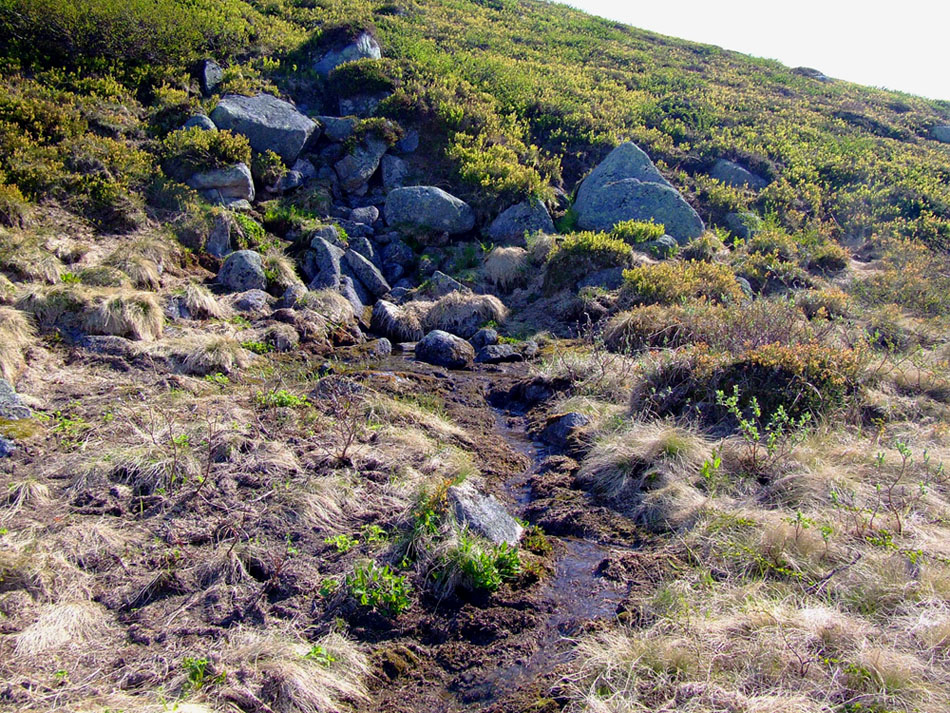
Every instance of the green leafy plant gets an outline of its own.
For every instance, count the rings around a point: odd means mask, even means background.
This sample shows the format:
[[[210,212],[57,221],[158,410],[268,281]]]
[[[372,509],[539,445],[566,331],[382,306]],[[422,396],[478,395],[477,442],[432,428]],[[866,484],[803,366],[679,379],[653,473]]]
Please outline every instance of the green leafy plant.
[[[266,408],[278,408],[282,407],[293,408],[297,408],[310,405],[308,398],[299,396],[282,389],[274,391],[268,392],[258,392],[255,398],[259,406]]]
[[[312,661],[325,668],[329,668],[333,663],[337,661],[336,657],[324,646],[316,644],[303,656],[308,660]]]
[[[263,355],[274,351],[274,346],[266,342],[262,342],[253,340],[249,340],[241,343],[242,348],[259,355]]]
[[[347,553],[359,544],[360,542],[346,533],[324,538],[324,543],[333,545],[338,553]]]
[[[395,574],[388,565],[379,566],[374,562],[357,563],[352,574],[346,577],[345,583],[350,594],[363,606],[369,606],[385,615],[395,617],[411,606],[410,589],[405,576]]]

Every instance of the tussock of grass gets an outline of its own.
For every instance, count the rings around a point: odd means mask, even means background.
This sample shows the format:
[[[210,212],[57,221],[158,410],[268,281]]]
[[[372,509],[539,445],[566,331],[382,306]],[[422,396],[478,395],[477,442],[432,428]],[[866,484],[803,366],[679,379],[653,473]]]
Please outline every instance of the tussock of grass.
[[[326,289],[308,292],[301,300],[302,305],[312,310],[333,324],[343,324],[351,322],[354,318],[353,308],[350,302],[335,290]]]
[[[101,641],[110,630],[110,618],[104,606],[88,601],[72,601],[47,605],[42,608],[36,621],[16,636],[16,654],[24,656],[37,656],[68,645],[80,647]]]
[[[71,285],[47,288],[36,288],[27,292],[18,302],[18,308],[31,312],[43,328],[78,328],[87,333],[97,335],[116,335],[138,340],[150,341],[160,336],[163,328],[164,318],[156,296],[151,293]]]
[[[304,284],[296,271],[294,261],[278,249],[272,249],[263,255],[263,266],[270,284],[277,286],[281,291],[291,286]]]
[[[129,247],[122,247],[104,260],[103,265],[118,270],[129,278],[133,286],[139,289],[154,291],[161,288],[161,269],[159,264],[145,254],[135,252]]]
[[[13,383],[26,366],[24,355],[35,339],[35,330],[27,315],[22,311],[9,307],[0,307],[0,376]]]
[[[484,324],[490,321],[501,323],[507,318],[508,310],[498,298],[490,295],[475,295],[452,292],[436,301],[426,313],[424,320],[425,327],[430,330],[439,329],[467,338],[471,336]]]
[[[527,276],[526,272],[528,257],[527,251],[518,247],[496,247],[486,258],[483,268],[484,274],[489,283],[501,290],[508,291],[524,283]]]
[[[11,233],[0,230],[0,269],[10,272],[26,281],[43,282],[54,284],[59,282],[64,270],[64,266],[48,247],[40,236],[27,233]]]
[[[182,297],[184,304],[193,319],[224,319],[231,316],[231,310],[227,305],[220,301],[204,286],[194,283],[189,283],[183,290]]]
[[[0,305],[9,304],[15,300],[16,290],[16,286],[2,273],[0,273]]]
[[[257,359],[256,355],[244,348],[238,340],[228,335],[209,335],[197,333],[174,339],[160,341],[150,347],[148,352],[155,356],[169,359],[176,370],[189,375],[202,376],[218,373],[228,375],[250,366]]]

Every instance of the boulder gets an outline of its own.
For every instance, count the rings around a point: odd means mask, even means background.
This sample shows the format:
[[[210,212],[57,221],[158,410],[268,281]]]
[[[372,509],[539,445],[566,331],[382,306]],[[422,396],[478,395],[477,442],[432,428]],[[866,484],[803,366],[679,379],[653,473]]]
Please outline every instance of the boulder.
[[[336,289],[340,285],[341,269],[341,261],[345,253],[342,249],[318,236],[314,236],[311,241],[311,248],[313,255],[313,276],[309,285],[310,289],[315,290],[327,288]]]
[[[348,275],[342,275],[340,279],[339,290],[340,294],[351,304],[355,315],[362,315],[366,305],[370,301],[364,287],[362,290],[357,288],[357,281],[352,277]]]
[[[659,259],[667,259],[676,255],[679,249],[679,246],[675,239],[668,235],[664,235],[657,239],[644,242],[637,246],[641,250],[653,257]]]
[[[215,217],[213,227],[205,243],[204,251],[215,257],[223,258],[232,251],[232,244],[231,239],[232,229],[236,228],[235,221],[230,215],[225,213]]]
[[[11,383],[5,379],[0,378],[0,419],[9,420],[14,420],[30,418],[32,414],[29,408],[24,405],[22,400],[15,390]]]
[[[323,127],[324,134],[330,141],[337,142],[342,142],[352,136],[359,121],[357,117],[353,116],[343,117],[317,116],[317,120]]]
[[[278,353],[285,353],[294,350],[299,346],[300,338],[296,329],[289,324],[279,323],[268,328],[265,334],[264,341],[272,346]]]
[[[473,347],[466,340],[441,330],[433,330],[416,344],[415,355],[417,360],[443,367],[455,369],[469,368],[473,363],[475,355]]]
[[[293,309],[297,308],[307,293],[307,288],[300,283],[289,285],[284,292],[280,300],[280,306],[284,308]]]
[[[266,311],[270,308],[271,296],[261,289],[251,289],[234,296],[231,302],[231,306],[238,311],[248,313],[258,313]]]
[[[273,184],[266,186],[266,190],[271,193],[277,195],[282,195],[298,188],[303,185],[304,181],[303,174],[293,169],[282,174]]]
[[[425,289],[425,293],[432,297],[440,298],[452,292],[467,292],[468,290],[460,282],[443,272],[436,270],[429,279],[428,283]]]
[[[376,93],[372,94],[360,94],[339,98],[339,109],[341,115],[353,115],[359,117],[368,117],[372,115],[381,102],[389,96],[387,93]]]
[[[405,161],[397,157],[387,154],[381,158],[381,172],[383,188],[388,192],[404,186],[407,180],[409,171],[408,166]]]
[[[939,142],[950,143],[950,125],[943,126],[936,126],[932,128],[931,133],[932,137]]]
[[[373,205],[369,205],[351,209],[349,219],[356,223],[360,223],[368,225],[373,225],[379,219],[380,213],[378,208]]]
[[[325,225],[315,229],[309,234],[308,239],[312,241],[316,238],[320,238],[334,246],[340,247],[344,247],[344,244],[340,237],[339,229],[333,225]]]
[[[210,201],[227,205],[242,200],[252,201],[255,196],[255,192],[253,180],[250,170],[244,162],[229,167],[196,173],[186,180],[188,186],[198,191]]]
[[[311,138],[319,134],[319,126],[297,110],[294,106],[271,95],[262,93],[252,97],[237,95],[225,95],[211,113],[211,118],[219,129],[227,129],[246,136],[254,150],[262,153],[267,150],[271,150],[282,158],[287,165],[292,165]]]
[[[508,362],[519,362],[524,360],[524,356],[512,344],[496,344],[483,347],[476,353],[475,362],[479,363],[496,364]]]
[[[346,62],[362,59],[380,59],[382,55],[380,46],[374,37],[367,32],[363,32],[351,42],[341,47],[329,50],[314,65],[314,70],[325,79],[333,69]]]
[[[372,242],[367,237],[357,237],[349,239],[349,248],[353,250],[372,262],[375,266],[379,267],[379,260]]]
[[[754,213],[748,212],[739,212],[726,214],[725,221],[726,226],[736,237],[746,240],[751,239],[761,231],[763,224],[762,219]]]
[[[448,501],[459,524],[480,535],[496,546],[505,543],[512,547],[517,545],[523,533],[523,527],[506,511],[504,507],[494,496],[481,493],[472,482],[466,481],[458,485],[451,486],[447,491]]]
[[[489,227],[487,232],[488,236],[493,242],[522,247],[526,246],[525,235],[540,232],[550,234],[555,232],[555,227],[549,213],[543,203],[537,199],[531,199],[512,206],[496,217]]]
[[[313,164],[309,160],[303,159],[299,159],[293,163],[292,170],[301,174],[304,182],[311,181],[317,177],[317,171]]]
[[[600,270],[589,275],[578,282],[578,289],[590,287],[611,290],[619,289],[623,283],[623,277],[624,267],[614,267]]]
[[[574,208],[578,216],[578,226],[585,230],[609,231],[618,223],[626,220],[655,221],[664,225],[668,233],[681,243],[701,235],[705,227],[698,214],[658,171],[647,154],[634,144],[627,142],[615,148],[584,180],[578,189]]]
[[[478,330],[470,339],[471,343],[476,350],[480,350],[488,346],[497,344],[499,340],[499,336],[496,330],[491,328],[486,327]]]
[[[9,440],[4,437],[0,436],[0,458],[10,457],[16,453],[16,447],[13,441]]]
[[[416,315],[385,300],[379,300],[373,306],[371,318],[371,330],[375,333],[389,338],[396,342],[414,342],[422,339],[424,333],[420,321]]]
[[[384,337],[377,340],[368,345],[370,353],[372,353],[375,357],[380,358],[388,357],[392,354],[393,348],[390,340]]]
[[[395,282],[408,273],[415,258],[412,248],[398,238],[384,246],[381,252],[381,260],[384,275],[390,283]]]
[[[342,189],[350,193],[365,193],[368,182],[379,166],[380,160],[387,150],[387,144],[379,139],[368,137],[334,165]]]
[[[460,199],[434,186],[413,186],[394,189],[387,196],[384,211],[387,224],[394,226],[426,231],[443,232],[451,235],[469,232],[473,229],[475,222],[474,212],[470,206]]]
[[[223,70],[219,64],[211,59],[205,59],[200,62],[197,68],[196,74],[201,91],[206,96],[210,96],[222,81],[224,76]]]
[[[389,292],[390,286],[377,267],[368,259],[354,250],[346,250],[345,256],[346,262],[357,278],[376,298],[380,297]]]
[[[607,184],[602,190],[595,193],[578,209],[578,224],[581,229],[608,232],[618,223],[626,220],[653,221],[665,225],[666,232],[682,245],[705,232],[705,225],[697,213],[674,188],[664,184],[643,182],[636,179],[627,179],[615,183]]]
[[[588,416],[575,412],[571,412],[550,418],[546,426],[541,433],[541,440],[555,447],[562,448],[569,446],[574,439],[578,430],[590,424],[591,420]]]
[[[242,292],[254,289],[262,290],[266,288],[267,280],[264,271],[261,255],[253,250],[241,250],[231,253],[225,260],[217,276],[217,281],[231,292]]]
[[[420,142],[420,136],[418,131],[414,130],[410,130],[405,133],[404,137],[395,144],[395,150],[401,153],[412,153],[416,151]]]
[[[207,131],[217,131],[217,128],[210,118],[204,114],[196,114],[189,118],[182,127],[184,129],[198,128]]]
[[[755,190],[760,190],[770,183],[764,178],[753,173],[737,163],[724,159],[718,159],[708,175],[713,178],[728,186],[739,188],[746,186]]]

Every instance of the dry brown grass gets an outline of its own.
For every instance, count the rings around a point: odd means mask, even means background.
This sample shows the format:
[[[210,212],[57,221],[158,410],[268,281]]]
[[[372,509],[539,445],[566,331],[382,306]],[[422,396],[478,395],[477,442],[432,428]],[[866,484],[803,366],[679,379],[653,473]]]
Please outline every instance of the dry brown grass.
[[[232,311],[227,305],[220,301],[204,286],[194,283],[190,283],[184,288],[181,296],[185,306],[192,318],[200,320],[209,319],[226,319],[232,315]]]
[[[282,290],[294,285],[304,284],[297,273],[294,261],[280,250],[272,249],[263,255],[263,265],[268,278],[268,282],[278,286]]]
[[[497,247],[486,257],[483,267],[484,274],[489,283],[501,290],[508,291],[525,283],[527,276],[528,254],[526,250],[518,247]]]
[[[107,258],[102,265],[113,268],[125,275],[136,288],[153,291],[161,288],[162,282],[161,278],[162,270],[158,263],[145,254],[132,251],[132,248],[122,247]]]
[[[0,273],[0,305],[11,304],[15,299],[17,287],[2,273]]]
[[[498,298],[488,295],[465,294],[458,292],[453,292],[441,298],[430,307],[425,314],[424,327],[429,330],[439,329],[466,338],[470,337],[485,323],[491,321],[502,323],[507,318],[508,310]]]
[[[56,257],[48,246],[46,240],[40,236],[28,233],[11,233],[0,229],[0,268],[28,281],[52,283],[58,283],[65,269],[61,261]]]
[[[164,317],[156,296],[152,293],[102,288],[91,288],[79,285],[68,285],[48,288],[35,288],[27,292],[18,302],[18,307],[31,313],[44,328],[78,328],[93,335],[116,335],[138,340],[150,341],[160,336],[163,329]]]
[[[353,306],[339,292],[329,289],[310,291],[301,299],[299,304],[312,310],[333,324],[345,324],[353,321],[354,317]]]
[[[46,605],[41,608],[38,616],[33,624],[15,636],[17,655],[31,657],[67,646],[82,647],[102,641],[111,629],[111,620],[107,610],[103,606],[87,600],[78,600]]]
[[[193,333],[174,339],[164,340],[151,346],[149,351],[152,355],[170,360],[176,370],[189,375],[202,376],[218,373],[228,375],[250,366],[257,359],[256,355],[241,346],[240,342],[232,336],[211,334]]]
[[[27,315],[22,311],[9,307],[0,307],[0,376],[13,383],[26,366],[25,354],[35,340],[35,330]]]

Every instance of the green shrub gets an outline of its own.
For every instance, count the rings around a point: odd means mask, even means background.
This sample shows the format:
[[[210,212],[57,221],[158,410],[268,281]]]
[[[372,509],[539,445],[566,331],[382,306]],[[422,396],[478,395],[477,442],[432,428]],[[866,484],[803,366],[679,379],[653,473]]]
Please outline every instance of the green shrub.
[[[159,152],[163,171],[170,177],[183,181],[197,172],[225,167],[238,163],[251,164],[251,152],[249,142],[244,136],[226,131],[204,131],[196,127],[172,132],[161,141]]]
[[[482,589],[495,592],[503,582],[515,579],[521,572],[520,556],[517,549],[505,543],[489,547],[484,546],[468,533],[463,532],[458,535],[458,544],[445,555],[443,576],[452,576],[457,570],[461,575],[461,584],[468,589]]]
[[[288,172],[288,168],[277,154],[269,149],[262,153],[255,153],[250,166],[254,180],[261,185],[268,186],[272,186],[283,176]]]
[[[725,251],[725,246],[723,242],[717,234],[708,230],[700,236],[690,241],[682,250],[680,254],[685,260],[700,261],[711,261],[718,255]]]
[[[632,248],[625,241],[604,233],[584,232],[566,236],[556,248],[549,253],[545,278],[545,289],[550,290],[572,287],[581,278],[595,271],[612,267],[624,267],[629,265],[632,258]]]
[[[361,59],[342,64],[333,70],[328,77],[328,89],[338,96],[350,96],[363,93],[370,94],[392,92],[401,76],[401,68],[398,62],[387,59],[374,60],[370,59]]]
[[[0,183],[0,224],[9,227],[23,227],[28,220],[30,213],[29,203],[17,186]]]
[[[368,606],[389,616],[397,616],[411,606],[410,589],[405,576],[395,574],[388,565],[379,566],[375,562],[357,563],[352,574],[346,576],[345,583],[350,594],[363,606]]]
[[[727,266],[711,263],[692,261],[679,261],[640,266],[624,271],[623,295],[628,299],[644,304],[671,304],[691,299],[703,298],[711,302],[724,303],[738,302],[742,300],[743,294],[732,270]]]
[[[648,222],[628,220],[616,224],[610,232],[611,237],[620,239],[632,245],[658,239],[662,237],[666,234],[665,227],[661,224],[657,224],[652,221]]]
[[[299,397],[285,390],[282,389],[270,392],[257,392],[255,399],[259,406],[267,408],[297,408],[309,405],[309,400],[305,397]],[[262,354],[273,350],[271,346],[260,342],[244,342],[241,346],[246,349],[255,353]]]

